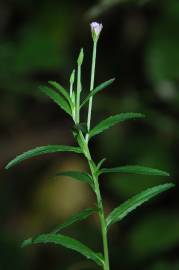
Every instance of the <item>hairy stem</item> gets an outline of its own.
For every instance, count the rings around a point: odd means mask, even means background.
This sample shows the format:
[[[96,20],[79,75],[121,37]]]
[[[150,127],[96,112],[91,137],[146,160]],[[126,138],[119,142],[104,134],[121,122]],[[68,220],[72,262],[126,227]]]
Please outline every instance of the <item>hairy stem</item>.
[[[91,73],[90,90],[91,92],[94,88],[94,82],[95,74],[96,58],[97,42],[98,41],[94,41],[93,44],[93,51],[92,60]],[[88,110],[87,123],[87,128],[88,132],[90,131],[91,119],[92,107],[93,97],[90,97],[89,102]],[[86,134],[86,139],[87,143],[89,139],[89,135],[87,134]]]

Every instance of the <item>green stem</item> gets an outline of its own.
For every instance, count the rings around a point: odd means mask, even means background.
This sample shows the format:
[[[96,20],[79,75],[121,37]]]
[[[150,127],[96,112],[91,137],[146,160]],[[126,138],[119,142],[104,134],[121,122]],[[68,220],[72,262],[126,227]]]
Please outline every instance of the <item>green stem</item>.
[[[90,90],[91,92],[94,88],[94,80],[95,74],[96,58],[97,42],[98,41],[94,41],[93,44],[93,51],[92,60],[91,73]],[[90,97],[89,102],[88,111],[87,122],[87,126],[88,132],[90,131],[91,119],[92,107],[93,97]],[[89,139],[89,135],[87,133],[86,138],[87,143]]]
[[[110,270],[109,263],[108,245],[107,232],[106,226],[106,222],[105,218],[103,205],[100,191],[99,186],[98,178],[95,173],[95,169],[92,161],[89,160],[88,162],[90,167],[91,173],[94,181],[96,194],[97,199],[97,203],[99,211],[99,217],[101,229],[102,239],[103,243],[104,259],[104,270]]]
[[[80,138],[83,143],[79,145],[84,153],[89,165],[91,173],[94,183],[96,196],[98,209],[99,209],[98,214],[99,212],[99,217],[101,229],[102,239],[103,243],[104,259],[104,264],[103,269],[106,270],[110,270],[109,263],[108,244],[107,233],[106,222],[105,218],[104,211],[101,194],[99,186],[98,177],[96,173],[96,166],[92,160],[91,157],[90,151],[87,143],[84,138],[82,133],[80,131],[79,134]]]

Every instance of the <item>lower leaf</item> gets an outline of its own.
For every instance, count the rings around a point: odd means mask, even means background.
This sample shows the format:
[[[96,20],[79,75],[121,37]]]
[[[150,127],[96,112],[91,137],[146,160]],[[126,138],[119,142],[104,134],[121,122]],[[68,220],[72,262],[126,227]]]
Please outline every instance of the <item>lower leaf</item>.
[[[104,265],[104,261],[102,255],[93,251],[85,245],[83,244],[79,241],[70,237],[62,235],[63,234],[43,234],[34,238],[30,238],[26,240],[22,243],[22,247],[24,247],[35,244],[53,244],[60,245],[67,248],[75,251],[78,252],[87,258],[92,260],[98,264],[99,266]]]
[[[173,183],[165,183],[167,184],[160,185],[147,189],[140,193],[134,196],[125,202],[123,203],[118,207],[113,210],[109,215],[106,220],[107,228],[109,228],[109,226],[121,220],[125,217],[131,212],[144,203],[150,199],[167,190],[175,186],[174,185]]]
[[[94,213],[97,212],[97,208],[87,208],[73,215],[69,218],[63,223],[57,226],[53,231],[53,233],[56,233],[69,226],[73,224],[74,223],[84,220]]]

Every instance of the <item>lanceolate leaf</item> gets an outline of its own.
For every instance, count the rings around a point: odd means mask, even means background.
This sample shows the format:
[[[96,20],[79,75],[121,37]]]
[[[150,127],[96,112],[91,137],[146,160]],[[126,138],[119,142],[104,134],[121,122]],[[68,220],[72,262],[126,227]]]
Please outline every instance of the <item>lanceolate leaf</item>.
[[[70,104],[72,104],[71,99],[69,94],[65,88],[55,81],[49,81],[48,83],[58,90],[60,93],[60,94],[64,96]]]
[[[7,164],[5,168],[8,169],[13,166],[23,161],[24,160],[41,155],[48,154],[48,153],[63,152],[70,152],[81,153],[81,151],[79,147],[68,146],[64,145],[49,145],[45,146],[37,147],[24,153],[19,155]]]
[[[104,82],[97,86],[94,90],[90,91],[90,94],[85,98],[80,107],[80,108],[84,106],[88,101],[90,98],[91,97],[98,93],[100,91],[107,87],[114,82],[115,78],[113,78],[109,80]]]
[[[121,220],[125,217],[131,212],[144,203],[155,196],[175,186],[171,183],[165,183],[167,184],[160,185],[147,189],[144,191],[132,197],[128,200],[120,205],[120,206],[116,208],[111,212],[107,218],[106,222],[108,227],[113,224]]]
[[[88,183],[92,188],[94,191],[94,185],[93,181],[91,177],[88,173],[84,172],[74,171],[63,171],[65,172],[60,172],[55,175],[58,176],[65,176],[73,178],[78,180],[84,182]]]
[[[68,114],[71,116],[71,110],[69,105],[67,101],[59,94],[50,88],[46,86],[42,86],[38,87],[40,88],[43,93],[44,93],[49,97],[56,103]]]
[[[121,122],[132,119],[144,118],[145,116],[143,114],[139,113],[134,113],[130,112],[132,113],[122,113],[112,116],[109,117],[102,121],[98,124],[89,132],[89,136],[90,138],[98,134],[103,132],[104,130],[108,129],[114,125],[120,122]]]
[[[104,168],[100,170],[99,174],[106,173],[128,173],[137,174],[148,175],[165,176],[169,176],[169,173],[166,172],[158,169],[155,169],[147,167],[136,165],[126,165],[128,166],[123,166],[112,168]]]
[[[88,208],[84,210],[77,213],[73,215],[62,224],[61,224],[58,226],[53,230],[53,233],[56,233],[69,226],[73,224],[74,223],[81,221],[87,218],[94,213],[97,212],[97,207],[96,209],[94,208]]]
[[[103,158],[102,161],[101,159],[97,165],[97,168],[99,171],[102,165],[106,160],[106,158]],[[97,173],[100,174],[100,173],[101,172]],[[102,170],[101,169],[101,171],[102,171]]]
[[[73,239],[74,238],[69,237],[59,234],[43,234],[34,238],[30,238],[24,241],[22,245],[22,247],[23,247],[34,244],[53,244],[60,245],[67,248],[78,252],[87,258],[92,260],[97,263],[96,264],[100,265],[100,266],[104,264],[104,262],[102,256],[98,253],[96,253],[86,246],[77,240]]]

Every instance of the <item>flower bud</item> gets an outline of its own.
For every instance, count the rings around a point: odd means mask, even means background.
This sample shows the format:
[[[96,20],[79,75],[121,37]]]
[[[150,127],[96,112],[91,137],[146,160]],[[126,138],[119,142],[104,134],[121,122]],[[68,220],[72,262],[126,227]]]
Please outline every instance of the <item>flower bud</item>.
[[[70,84],[73,84],[75,79],[75,69],[74,69],[71,74],[70,79]]]
[[[103,25],[101,23],[93,22],[89,25],[91,26],[92,37],[94,42],[97,41],[100,35],[101,31],[103,27]]]
[[[78,65],[82,65],[84,56],[83,47],[80,51],[80,52],[77,62]]]

